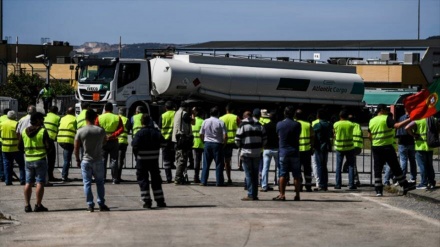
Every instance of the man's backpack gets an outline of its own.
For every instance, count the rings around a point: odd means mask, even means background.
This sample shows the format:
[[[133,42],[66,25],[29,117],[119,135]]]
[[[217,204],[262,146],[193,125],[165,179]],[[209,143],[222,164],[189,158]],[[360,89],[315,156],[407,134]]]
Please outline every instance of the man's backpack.
[[[432,116],[426,119],[428,128],[427,131],[427,142],[428,146],[433,148],[436,147],[440,147],[440,143],[439,132],[438,123],[437,119]]]

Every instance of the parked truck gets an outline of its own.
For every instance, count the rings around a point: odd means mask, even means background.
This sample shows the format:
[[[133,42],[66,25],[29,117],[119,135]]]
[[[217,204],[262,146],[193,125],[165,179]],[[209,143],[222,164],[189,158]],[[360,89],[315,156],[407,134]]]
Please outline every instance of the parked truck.
[[[158,57],[151,59],[133,59],[115,58],[83,59],[78,63],[79,72],[78,85],[76,97],[79,102],[76,106],[76,111],[80,112],[80,102],[87,101],[100,113],[107,102],[113,103],[116,112],[118,107],[125,106],[129,111],[129,115],[133,114],[136,106],[143,105],[154,115],[158,114],[157,106],[168,100],[178,101],[187,100],[194,102],[216,103],[220,104],[225,102],[252,103],[257,105],[278,104],[290,104],[299,103],[321,105],[356,106],[363,106],[364,84],[362,79],[356,72],[355,67],[321,64],[316,64],[292,62],[193,55],[174,55],[170,57]]]

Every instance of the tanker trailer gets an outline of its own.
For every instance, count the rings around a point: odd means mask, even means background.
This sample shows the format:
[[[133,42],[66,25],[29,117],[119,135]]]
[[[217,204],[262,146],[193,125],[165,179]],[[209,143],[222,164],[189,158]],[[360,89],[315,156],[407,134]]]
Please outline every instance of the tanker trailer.
[[[232,101],[236,102],[273,103],[296,103],[357,106],[363,106],[364,84],[362,79],[356,72],[355,67],[277,61],[215,57],[191,55],[174,55],[172,59],[157,58],[150,60],[151,76],[151,95],[156,99],[164,99],[183,100],[192,99],[211,102],[225,102]]]

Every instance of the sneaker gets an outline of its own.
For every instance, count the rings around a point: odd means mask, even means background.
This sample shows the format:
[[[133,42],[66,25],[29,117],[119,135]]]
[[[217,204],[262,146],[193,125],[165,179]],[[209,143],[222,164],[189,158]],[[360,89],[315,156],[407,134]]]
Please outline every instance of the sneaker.
[[[436,185],[436,181],[434,180],[433,182],[429,183],[428,182],[427,189],[434,189]]]
[[[403,191],[403,195],[406,195],[408,191],[410,191],[416,189],[416,187],[415,183],[408,183],[408,184],[404,186]]]
[[[399,183],[397,182],[392,185],[394,186],[399,186]]]
[[[35,212],[44,212],[48,211],[48,208],[45,207],[41,204],[40,206],[36,205],[35,204],[34,211]]]
[[[334,189],[341,189],[341,186],[335,186]]]
[[[382,193],[378,192],[376,193],[376,197],[382,197],[384,195]]]
[[[110,211],[110,209],[104,204],[99,206],[99,211]]]
[[[29,205],[25,206],[25,209],[24,209],[26,213],[33,212],[32,207]]]
[[[254,198],[246,196],[247,197],[245,197],[240,200],[245,201],[253,201],[254,199]]]
[[[164,202],[156,202],[157,206],[157,207],[162,208],[163,207],[167,207],[166,203]]]
[[[317,187],[319,188],[314,188],[314,191],[328,191],[328,188],[324,187]]]
[[[152,207],[152,203],[150,202],[146,202],[143,204],[143,208],[147,209],[151,209]]]
[[[410,183],[415,183],[417,181],[410,179],[407,181]]]
[[[120,184],[120,181],[117,179],[113,179],[112,182],[112,184]]]
[[[94,207],[92,206],[88,206],[87,211],[91,213],[94,212]]]
[[[357,190],[357,187],[355,186],[351,186],[347,189],[352,190]]]
[[[233,183],[231,179],[228,179],[227,183],[228,185],[232,185],[232,183]]]
[[[421,190],[425,189],[428,187],[422,184],[420,184],[416,186],[416,189]]]
[[[194,178],[194,183],[198,183],[196,184],[201,183],[201,180],[198,178]]]

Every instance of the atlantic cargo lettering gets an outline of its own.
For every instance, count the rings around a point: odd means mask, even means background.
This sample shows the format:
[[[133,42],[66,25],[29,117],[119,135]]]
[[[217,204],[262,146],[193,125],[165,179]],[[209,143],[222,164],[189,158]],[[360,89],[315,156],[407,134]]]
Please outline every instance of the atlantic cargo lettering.
[[[312,91],[325,92],[331,92],[340,93],[342,94],[347,93],[348,90],[344,88],[333,87],[329,86],[324,87],[320,86],[313,86]]]

